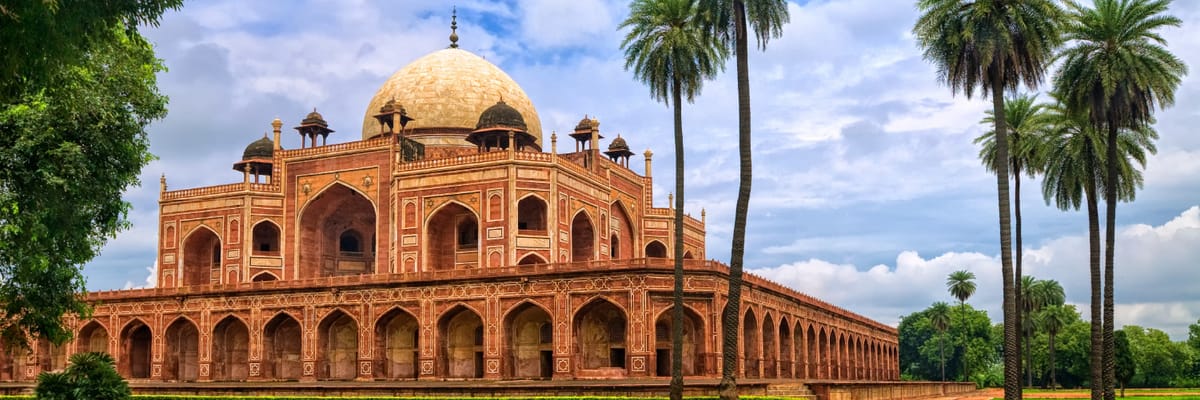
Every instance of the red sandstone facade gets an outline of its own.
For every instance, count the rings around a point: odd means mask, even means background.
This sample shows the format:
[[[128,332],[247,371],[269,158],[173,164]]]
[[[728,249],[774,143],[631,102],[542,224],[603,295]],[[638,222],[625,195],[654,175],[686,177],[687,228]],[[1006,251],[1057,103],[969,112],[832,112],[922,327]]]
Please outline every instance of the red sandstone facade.
[[[669,376],[672,274],[671,256],[678,245],[685,251],[684,375],[719,377],[721,310],[726,300],[728,267],[705,259],[704,219],[685,218],[685,243],[672,242],[673,210],[652,206],[651,152],[646,151],[644,176],[629,169],[629,147],[618,137],[602,154],[598,121],[586,118],[574,129],[575,151],[558,153],[556,136],[544,153],[539,121],[522,99],[475,99],[466,91],[410,117],[401,105],[421,109],[421,96],[397,103],[406,87],[383,107],[369,106],[362,140],[324,146],[328,125],[314,110],[298,127],[303,145],[286,151],[281,145],[281,124],[275,120],[275,137],[252,143],[235,167],[244,177],[238,184],[169,191],[164,177],[160,198],[158,288],[89,293],[95,316],[86,320],[70,320],[76,339],[62,347],[41,343],[25,354],[0,356],[0,381],[30,381],[41,371],[62,369],[68,354],[100,350],[114,355],[120,372],[129,379],[177,381],[484,379],[562,379]],[[739,369],[742,377],[820,380],[898,380],[898,347],[895,329],[749,274],[743,287]],[[450,107],[475,107],[476,122],[411,123],[437,120],[435,113]],[[437,63],[440,57],[468,57],[448,48],[417,61]]]

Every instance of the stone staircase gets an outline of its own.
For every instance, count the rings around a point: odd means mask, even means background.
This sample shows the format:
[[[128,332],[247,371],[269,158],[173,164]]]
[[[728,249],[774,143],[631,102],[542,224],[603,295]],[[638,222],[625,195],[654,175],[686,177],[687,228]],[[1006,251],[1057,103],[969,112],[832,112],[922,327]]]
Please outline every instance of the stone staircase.
[[[817,400],[817,396],[803,383],[795,382],[784,382],[774,383],[767,384],[765,395],[770,396],[779,396],[800,399]]]

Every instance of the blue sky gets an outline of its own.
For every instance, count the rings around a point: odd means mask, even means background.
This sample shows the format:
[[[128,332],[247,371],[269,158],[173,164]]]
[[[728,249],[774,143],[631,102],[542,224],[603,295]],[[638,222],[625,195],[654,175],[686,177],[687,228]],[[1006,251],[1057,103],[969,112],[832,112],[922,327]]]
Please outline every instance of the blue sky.
[[[978,123],[989,103],[953,95],[936,80],[935,69],[923,60],[909,32],[917,14],[913,2],[888,0],[840,0],[790,3],[791,21],[764,52],[751,52],[755,174],[746,257],[748,269],[888,324],[935,301],[951,301],[943,283],[948,272],[965,268],[978,274],[979,292],[969,301],[998,319],[1000,296],[995,181],[981,166],[971,141],[986,128]],[[230,167],[247,144],[263,136],[276,116],[290,127],[316,106],[336,130],[329,142],[356,141],[366,103],[387,77],[414,59],[448,45],[450,3],[431,1],[212,1],[188,3],[145,32],[170,70],[159,77],[159,88],[171,98],[169,116],[149,127],[153,152],[159,157],[142,173],[143,186],[127,192],[133,228],[111,241],[85,271],[93,291],[145,285],[155,259],[158,177],[164,173],[172,189],[237,182],[242,177]],[[673,178],[670,108],[650,99],[648,90],[624,70],[618,26],[627,13],[626,1],[574,0],[572,1],[458,2],[460,45],[500,66],[522,86],[537,108],[545,131],[569,130],[586,114],[600,118],[605,136],[622,135],[639,156],[645,148],[654,151],[655,205],[665,207]],[[1158,114],[1159,151],[1146,168],[1146,183],[1136,202],[1118,207],[1117,323],[1159,328],[1182,340],[1200,312],[1200,134],[1200,85],[1188,75],[1176,95],[1177,105]],[[737,181],[736,92],[732,64],[684,109],[687,171],[686,210],[695,216],[707,211],[709,257],[727,261]],[[1047,207],[1040,195],[1040,180],[1024,179],[1026,272],[1063,283],[1070,303],[1087,307],[1086,216]],[[1200,2],[1177,1],[1170,12],[1184,20],[1183,28],[1163,31],[1171,49],[1194,69],[1200,68]],[[299,147],[299,136],[284,132],[283,147]]]

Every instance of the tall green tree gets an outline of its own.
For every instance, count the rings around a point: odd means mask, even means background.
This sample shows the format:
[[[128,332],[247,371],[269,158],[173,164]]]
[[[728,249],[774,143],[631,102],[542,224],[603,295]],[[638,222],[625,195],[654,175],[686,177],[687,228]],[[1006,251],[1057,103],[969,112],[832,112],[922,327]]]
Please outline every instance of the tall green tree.
[[[1044,110],[1044,105],[1036,101],[1036,95],[1019,94],[1005,99],[1004,110],[1008,128],[1009,170],[1013,178],[1014,248],[1014,276],[1023,277],[1023,245],[1021,195],[1021,176],[1023,172],[1031,178],[1035,177],[1040,171],[1037,142],[1048,128],[1048,119]],[[996,153],[995,130],[989,130],[975,139],[974,143],[981,146],[979,156],[987,171],[995,173]],[[1014,282],[1015,304],[1023,304],[1023,282],[1019,279]],[[995,121],[994,111],[986,111],[987,116],[980,123],[994,126]],[[1019,354],[1028,338],[1019,338],[1015,346]],[[1025,320],[1017,319],[1016,332],[1024,332]]]
[[[1091,9],[1073,1],[1066,2],[1072,18],[1065,35],[1071,44],[1062,53],[1062,65],[1054,79],[1054,84],[1068,110],[1087,110],[1090,125],[1106,134],[1107,149],[1104,198],[1106,202],[1103,293],[1102,342],[1096,350],[1102,350],[1104,399],[1114,399],[1113,319],[1115,226],[1117,201],[1124,198],[1118,193],[1121,163],[1117,144],[1121,129],[1137,129],[1152,122],[1156,106],[1162,108],[1173,105],[1175,92],[1187,70],[1183,62],[1165,48],[1166,42],[1158,31],[1166,28],[1180,26],[1181,20],[1166,13],[1170,0],[1095,0]],[[1093,338],[1093,346],[1102,340]]]
[[[746,225],[752,181],[752,164],[751,117],[748,54],[749,31],[753,31],[759,49],[765,51],[768,40],[782,36],[782,28],[789,20],[788,4],[786,0],[701,0],[702,11],[707,17],[707,29],[721,41],[727,49],[732,49],[735,58],[738,93],[738,121],[739,183],[731,245],[728,297],[722,311],[722,376],[719,386],[719,395],[722,400],[736,400],[738,396],[736,382],[738,337]]]
[[[635,0],[631,5],[630,16],[620,25],[620,29],[630,28],[621,46],[625,53],[626,61],[625,68],[634,72],[635,77],[650,87],[652,99],[668,103],[673,107],[675,156],[674,275],[674,290],[673,294],[671,370],[670,399],[682,400],[683,386],[682,368],[683,298],[684,218],[684,148],[682,116],[682,103],[685,98],[690,104],[702,88],[704,80],[713,78],[721,70],[728,55],[727,48],[704,28],[696,0]]]
[[[968,0],[918,0],[917,5],[921,14],[913,30],[925,59],[937,65],[939,79],[948,85],[953,93],[963,92],[969,99],[978,88],[984,96],[991,95],[994,119],[995,163],[997,189],[1005,338],[1004,364],[1005,400],[1021,399],[1017,330],[1017,317],[1012,259],[1011,215],[1009,185],[1009,130],[1004,109],[1003,95],[1006,90],[1015,90],[1023,84],[1032,89],[1041,83],[1055,51],[1061,43],[1062,11],[1053,0],[972,1]]]
[[[1057,305],[1049,305],[1041,310],[1037,315],[1036,319],[1038,327],[1045,331],[1048,337],[1048,362],[1050,377],[1050,387],[1054,389],[1058,388],[1056,369],[1056,339],[1058,334],[1065,326],[1079,318],[1073,306]]]
[[[970,298],[976,290],[976,285],[974,281],[976,277],[974,273],[966,270],[958,270],[950,274],[947,278],[946,284],[949,292],[955,298],[960,301],[960,307],[965,317],[966,300]],[[964,382],[968,377],[967,365],[964,361],[962,373]],[[965,355],[966,349],[966,341],[964,336],[962,350]]]
[[[945,364],[946,362],[944,349],[945,335],[950,326],[950,308],[945,302],[936,302],[931,307],[928,314],[932,326],[939,335],[938,339],[941,381],[946,382],[945,373]]]
[[[1062,286],[1056,280],[1039,280],[1031,276],[1023,276],[1021,280],[1022,284],[1021,305],[1024,341],[1027,345],[1024,348],[1025,367],[1027,379],[1026,385],[1032,387],[1034,370],[1033,366],[1032,345],[1028,345],[1036,332],[1036,314],[1044,308],[1050,306],[1058,306],[1064,304],[1065,298]]]
[[[1129,340],[1125,331],[1122,330],[1114,332],[1115,379],[1120,386],[1120,397],[1125,397],[1125,389],[1132,380],[1136,373],[1136,363],[1133,357]]]
[[[155,74],[163,69],[149,44],[138,33],[139,24],[153,24],[165,9],[179,7],[179,0],[113,2],[20,0],[5,3],[0,12],[0,81],[0,304],[0,336],[7,345],[27,345],[29,339],[45,338],[59,344],[70,338],[70,332],[61,322],[64,314],[86,315],[88,308],[79,295],[85,288],[80,266],[94,258],[107,239],[128,226],[127,213],[130,205],[121,199],[122,191],[137,183],[138,174],[150,159],[145,126],[165,115],[166,98],[156,89]]]
[[[1088,221],[1089,253],[1089,269],[1091,280],[1091,348],[1089,365],[1091,376],[1093,400],[1103,397],[1102,384],[1102,347],[1100,297],[1100,244],[1098,202],[1099,191],[1106,183],[1102,168],[1107,145],[1102,134],[1089,123],[1086,111],[1069,111],[1060,102],[1050,108],[1054,121],[1054,128],[1043,143],[1045,157],[1045,169],[1042,191],[1047,204],[1052,203],[1062,210],[1077,209],[1085,202]],[[1123,129],[1119,132],[1117,144],[1119,159],[1122,163],[1118,177],[1118,195],[1131,196],[1134,190],[1142,184],[1142,175],[1134,166],[1135,162],[1143,166],[1148,155],[1157,151],[1153,141],[1158,134],[1146,124],[1136,129]]]

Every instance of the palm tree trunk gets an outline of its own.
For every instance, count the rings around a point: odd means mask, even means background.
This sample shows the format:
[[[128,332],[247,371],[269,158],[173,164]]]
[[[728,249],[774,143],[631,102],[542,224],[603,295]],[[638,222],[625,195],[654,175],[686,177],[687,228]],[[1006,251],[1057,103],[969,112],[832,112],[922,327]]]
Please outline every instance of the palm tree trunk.
[[[1018,400],[1022,399],[1020,380],[1020,359],[1017,344],[1017,335],[1015,319],[1020,319],[1016,309],[1012,263],[1011,214],[1010,210],[1008,180],[1009,175],[1008,166],[1009,153],[1003,99],[1004,88],[1002,83],[1003,73],[1003,64],[997,61],[998,65],[989,74],[992,86],[991,90],[995,123],[996,159],[996,178],[998,190],[998,210],[1000,226],[1004,327],[1004,382],[1005,400]]]
[[[1024,303],[1022,261],[1022,226],[1020,202],[1021,197],[1020,166],[1014,162],[1012,173],[1014,185],[1014,196],[1015,236],[1014,279],[1014,301],[1017,307],[1024,311]],[[1027,380],[1026,386],[1032,386],[1032,377],[1031,356],[1027,344],[1029,336],[1024,326],[1024,315],[1016,320],[1016,331],[1020,334],[1017,339],[1016,348],[1018,354],[1022,354],[1022,349],[1024,349]],[[1018,134],[1014,132],[1014,138],[1013,143],[1019,143]]]
[[[735,22],[735,54],[737,75],[739,128],[739,150],[740,170],[738,195],[735,207],[735,217],[732,238],[729,277],[728,298],[723,310],[722,321],[723,332],[722,339],[723,362],[722,369],[722,378],[718,388],[720,400],[737,400],[739,396],[736,382],[738,330],[740,319],[740,305],[746,224],[752,182],[750,93],[749,92],[747,34],[745,7],[741,0],[733,0]]]
[[[1103,399],[1102,354],[1102,334],[1100,250],[1100,242],[1097,191],[1094,172],[1098,166],[1089,161],[1089,166],[1088,170],[1090,174],[1085,190],[1087,206],[1089,238],[1089,264],[1091,291],[1090,296],[1091,307],[1090,320],[1090,333],[1091,349],[1089,361],[1091,400],[1099,400]],[[1094,148],[1089,144],[1087,150],[1089,160],[1095,160]]]
[[[945,375],[945,357],[944,350],[945,332],[943,331],[939,338],[939,347],[941,374],[941,382],[946,382]]]
[[[1114,262],[1117,195],[1118,153],[1117,136],[1118,128],[1115,122],[1111,116],[1108,125],[1106,155],[1107,170],[1106,177],[1106,226],[1103,307],[1103,379],[1104,399],[1109,400],[1114,400],[1115,396],[1114,390],[1115,372],[1114,335]]]
[[[1055,367],[1055,338],[1056,336],[1052,331],[1049,335],[1049,355],[1050,377],[1050,386],[1051,390],[1055,390],[1057,387]]]
[[[968,343],[966,322],[967,318],[965,306],[965,300],[960,300],[960,328],[962,332],[962,381],[968,381],[967,354]]]
[[[682,400],[683,394],[682,360],[683,312],[683,270],[684,236],[683,222],[684,210],[684,154],[680,79],[676,76],[672,78],[672,91],[674,110],[675,172],[675,176],[674,251],[674,283],[671,340],[672,340],[671,365],[670,400]]]

